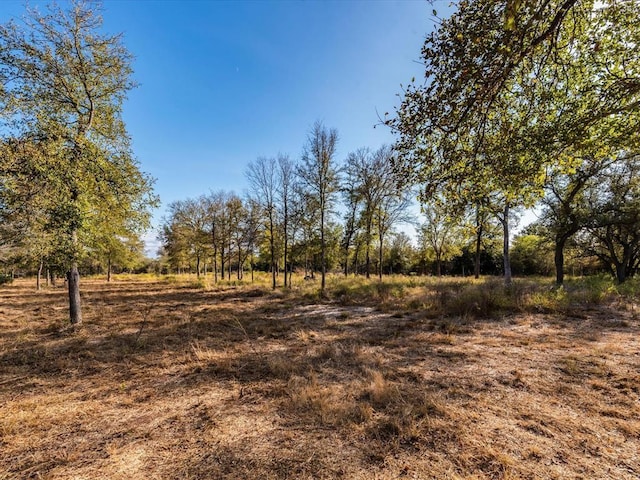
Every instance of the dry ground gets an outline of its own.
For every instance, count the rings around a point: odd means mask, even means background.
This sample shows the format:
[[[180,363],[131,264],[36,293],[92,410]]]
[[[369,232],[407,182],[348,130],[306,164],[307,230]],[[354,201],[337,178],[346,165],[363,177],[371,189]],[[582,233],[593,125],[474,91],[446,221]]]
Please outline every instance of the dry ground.
[[[34,293],[32,283],[21,281],[0,288],[0,478],[86,479],[317,478],[384,479],[396,478],[587,479],[640,479],[640,325],[636,309],[609,305],[576,309],[571,315],[552,313],[503,314],[493,318],[444,318],[409,309],[316,302],[295,292],[276,292],[249,286],[206,290],[181,283],[90,280],[83,283],[85,325],[76,332],[66,328],[66,301],[63,288]]]

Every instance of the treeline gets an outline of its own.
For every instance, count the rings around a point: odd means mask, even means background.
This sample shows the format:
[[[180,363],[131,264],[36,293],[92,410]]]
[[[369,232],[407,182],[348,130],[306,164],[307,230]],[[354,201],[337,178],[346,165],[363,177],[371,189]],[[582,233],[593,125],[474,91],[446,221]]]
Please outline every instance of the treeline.
[[[418,241],[407,271],[426,272],[426,262],[434,273],[502,273],[509,284],[513,272],[547,274],[554,268],[558,285],[564,281],[564,272],[581,273],[606,270],[620,282],[635,275],[640,265],[640,187],[638,178],[640,119],[640,58],[636,53],[640,38],[640,13],[635,2],[577,0],[542,2],[489,2],[479,0],[459,3],[457,12],[444,20],[426,37],[421,59],[426,68],[423,82],[413,82],[403,90],[403,102],[385,122],[398,136],[394,146],[373,153],[366,150],[350,153],[341,169],[322,169],[324,151],[315,147],[330,145],[332,136],[310,136],[301,166],[294,168],[299,185],[294,202],[304,220],[299,223],[287,214],[281,196],[275,159],[260,159],[249,168],[251,194],[241,201],[247,211],[257,212],[259,236],[244,246],[251,266],[260,265],[275,273],[298,267],[325,270],[329,268],[368,275],[385,273],[391,262],[392,228],[405,214],[410,190],[415,188],[424,216],[418,228]],[[536,206],[541,217],[512,243],[512,234],[519,212]],[[233,241],[225,240],[227,258],[212,236],[209,255],[230,266]],[[194,255],[188,247],[176,250],[164,241],[175,266],[179,250],[184,261]],[[340,192],[342,222],[335,224],[331,208]],[[173,216],[167,223],[165,238],[172,232]],[[501,267],[496,267],[496,248],[500,249]],[[310,171],[309,159],[319,168]],[[242,252],[236,264],[242,266]]]
[[[232,192],[216,192],[197,198],[172,203],[161,231],[162,252],[173,271],[191,270],[199,275],[209,269],[215,276],[243,278],[244,272],[255,268],[271,272],[274,289],[281,273],[281,284],[290,286],[293,270],[304,271],[305,276],[313,276],[319,271],[323,290],[327,271],[339,268],[346,274],[379,275],[394,270],[391,259],[394,243],[409,245],[407,235],[394,235],[394,227],[411,220],[408,211],[412,195],[391,167],[392,150],[386,145],[374,151],[364,148],[352,153],[341,163],[336,156],[338,132],[317,122],[310,131],[300,161],[295,162],[289,156],[261,157],[249,163],[245,173],[249,186],[248,192],[243,198]]]
[[[161,229],[161,267],[164,272],[211,274],[215,282],[224,279],[241,279],[257,270],[271,272],[273,286],[290,285],[294,270],[311,278],[328,270],[367,277],[393,273],[422,275],[498,275],[505,274],[503,214],[502,205],[488,202],[454,210],[442,195],[436,194],[421,204],[421,214],[409,212],[415,193],[394,168],[394,151],[386,145],[374,151],[364,148],[351,153],[340,163],[336,157],[337,132],[317,123],[310,132],[300,163],[285,155],[259,158],[249,164],[245,172],[249,187],[247,195],[221,191],[172,203]],[[537,209],[539,218],[515,237],[508,253],[511,270],[515,275],[549,275],[553,273],[558,254],[557,237],[563,234],[567,239],[561,247],[568,258],[561,262],[574,276],[609,271],[621,281],[635,273],[638,261],[637,253],[640,212],[637,201],[638,156],[623,156],[603,163],[590,163],[592,170],[558,174],[551,177]],[[400,228],[403,224],[416,226],[417,234],[413,239]],[[623,263],[618,263],[618,251],[629,252]],[[512,211],[508,221],[514,226],[517,218]]]

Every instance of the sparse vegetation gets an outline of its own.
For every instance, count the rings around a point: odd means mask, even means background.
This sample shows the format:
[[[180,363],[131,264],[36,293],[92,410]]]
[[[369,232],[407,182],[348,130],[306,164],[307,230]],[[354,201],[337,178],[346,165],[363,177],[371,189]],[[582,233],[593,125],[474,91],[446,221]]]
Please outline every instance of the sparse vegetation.
[[[254,284],[213,285],[210,277],[181,276],[153,277],[116,276],[110,284],[97,280],[85,280],[86,323],[80,330],[66,327],[65,292],[61,287],[35,292],[30,281],[22,279],[0,288],[0,400],[2,404],[0,470],[1,478],[395,478],[602,478],[637,479],[637,453],[640,448],[640,411],[637,400],[640,384],[635,353],[640,347],[640,325],[637,312],[638,290],[632,282],[616,286],[610,278],[569,279],[561,290],[551,286],[551,279],[517,281],[507,290],[498,279],[394,277],[385,282],[334,276],[327,279],[327,299],[319,303],[316,287],[294,276],[291,290],[271,292],[269,274],[261,274]]]

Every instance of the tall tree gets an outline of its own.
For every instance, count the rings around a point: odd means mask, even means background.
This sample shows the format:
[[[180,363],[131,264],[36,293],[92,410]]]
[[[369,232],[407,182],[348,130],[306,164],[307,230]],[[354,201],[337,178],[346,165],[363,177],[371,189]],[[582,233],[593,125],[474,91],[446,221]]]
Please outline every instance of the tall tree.
[[[240,240],[242,247],[240,250],[239,261],[240,265],[243,265],[248,258],[251,275],[251,279],[253,282],[253,257],[260,238],[263,222],[262,208],[255,201],[250,198],[245,200],[243,208],[244,214],[240,222],[239,229],[241,231]]]
[[[356,152],[348,155],[344,169],[344,177],[340,189],[346,209],[344,216],[344,235],[342,240],[343,256],[344,265],[343,266],[345,277],[349,272],[349,261],[350,251],[354,238],[357,234],[360,226],[360,220],[363,196],[362,194],[359,175],[360,157],[366,151],[361,149]]]
[[[345,178],[343,188],[347,197],[347,202],[350,213],[354,218],[351,222],[347,222],[345,232],[353,236],[356,232],[356,227],[361,225],[364,230],[363,237],[365,245],[365,275],[369,279],[371,268],[371,248],[374,225],[374,213],[379,201],[379,189],[376,188],[379,178],[374,170],[371,151],[367,148],[361,148],[348,154],[344,168]],[[359,217],[356,223],[355,214],[359,213]]]
[[[569,172],[555,171],[550,174],[546,189],[546,194],[542,202],[543,206],[542,221],[549,234],[553,235],[554,247],[554,263],[556,271],[556,283],[561,286],[564,281],[564,252],[567,242],[590,222],[591,213],[589,209],[585,193],[590,183],[614,161],[608,158],[586,158],[576,169]]]
[[[204,205],[207,221],[209,225],[209,232],[212,249],[212,266],[214,274],[214,282],[218,283],[218,257],[220,257],[220,265],[223,277],[224,275],[224,253],[226,242],[224,240],[226,231],[228,230],[225,219],[226,202],[229,195],[226,191],[221,190],[216,192],[212,192],[204,198]]]
[[[267,235],[269,239],[270,255],[270,267],[272,275],[272,288],[276,289],[276,277],[277,269],[276,260],[277,206],[277,200],[279,184],[278,177],[278,161],[274,158],[259,157],[258,159],[248,165],[246,172],[246,176],[250,184],[252,197],[262,207],[266,219]]]
[[[5,133],[18,139],[28,132],[45,139],[55,150],[55,168],[48,166],[43,174],[56,183],[58,190],[49,212],[62,227],[58,231],[65,239],[65,251],[68,257],[68,289],[71,324],[82,323],[79,283],[78,261],[81,251],[80,235],[90,221],[92,212],[103,208],[103,197],[108,196],[118,199],[118,205],[147,208],[156,202],[150,195],[152,181],[139,171],[137,161],[131,156],[129,141],[121,115],[122,105],[126,92],[135,85],[131,80],[131,56],[122,44],[121,37],[102,34],[102,20],[85,2],[76,2],[67,10],[52,6],[46,14],[30,11],[25,31],[13,22],[0,26],[0,79],[3,94]]]
[[[295,186],[296,178],[295,165],[289,156],[281,154],[277,157],[278,167],[278,175],[279,185],[277,189],[280,216],[281,218],[283,245],[283,264],[285,276],[284,285],[291,287],[291,279],[292,271],[290,263],[291,224],[293,208],[293,201],[295,193]]]
[[[378,274],[380,281],[382,277],[383,253],[385,236],[392,231],[394,224],[410,221],[412,217],[406,213],[411,203],[409,195],[410,190],[406,186],[402,186],[401,182],[393,168],[391,159],[392,151],[388,146],[384,145],[377,150],[372,156],[371,169],[377,175],[374,183],[373,208],[373,214],[378,236],[379,249],[378,268]]]
[[[339,177],[335,159],[338,136],[337,129],[327,129],[319,120],[314,125],[308,136],[303,152],[302,162],[298,170],[298,174],[309,193],[317,203],[319,218],[321,266],[321,291],[324,295],[326,283],[327,251],[326,245],[325,230],[328,222],[339,185]]]

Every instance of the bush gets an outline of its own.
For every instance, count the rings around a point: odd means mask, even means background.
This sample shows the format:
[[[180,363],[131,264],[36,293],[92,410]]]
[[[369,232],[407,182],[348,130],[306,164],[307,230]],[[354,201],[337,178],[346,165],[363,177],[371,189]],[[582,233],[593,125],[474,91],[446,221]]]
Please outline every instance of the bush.
[[[0,285],[4,284],[8,284],[13,282],[13,278],[11,275],[7,274],[0,274]]]

